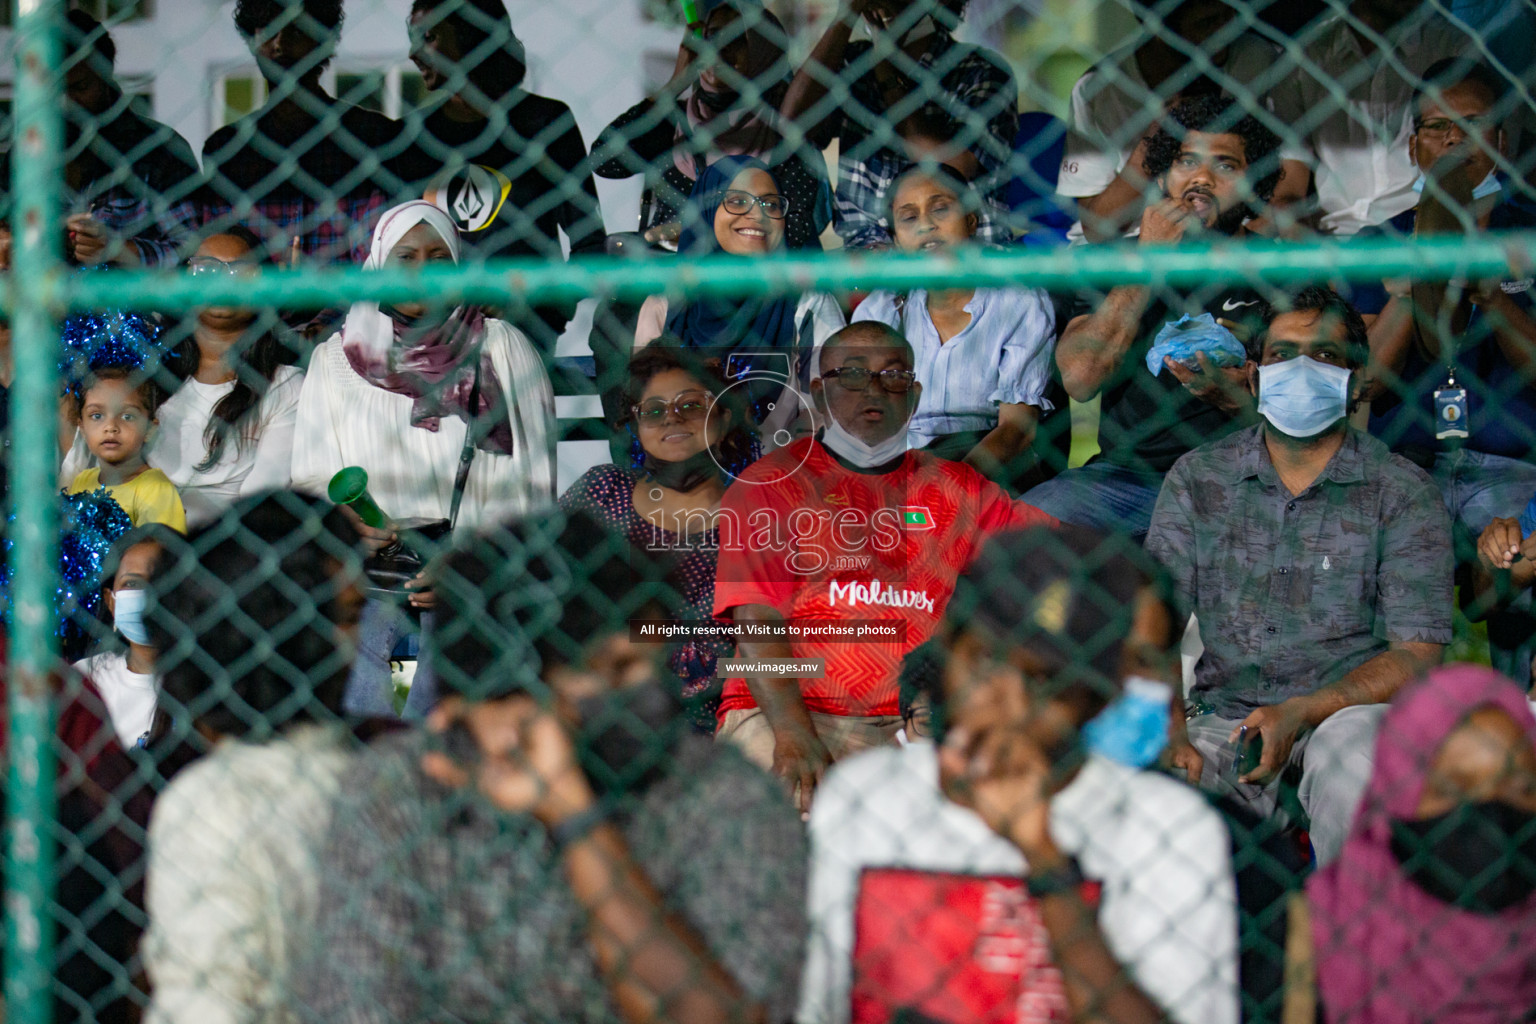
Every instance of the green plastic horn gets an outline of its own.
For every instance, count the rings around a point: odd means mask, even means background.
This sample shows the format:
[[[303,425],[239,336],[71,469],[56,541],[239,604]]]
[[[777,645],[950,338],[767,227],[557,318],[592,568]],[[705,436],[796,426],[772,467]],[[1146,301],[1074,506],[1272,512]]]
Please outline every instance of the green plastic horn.
[[[353,465],[342,469],[333,476],[328,485],[328,496],[334,504],[351,506],[367,526],[381,529],[389,526],[388,518],[373,500],[367,489],[368,477],[366,470]]]

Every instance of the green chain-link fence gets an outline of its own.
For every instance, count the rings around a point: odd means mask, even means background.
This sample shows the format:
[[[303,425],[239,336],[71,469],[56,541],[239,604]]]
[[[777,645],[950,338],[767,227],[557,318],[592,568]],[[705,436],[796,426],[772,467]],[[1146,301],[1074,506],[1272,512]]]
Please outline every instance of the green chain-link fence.
[[[1536,495],[1534,10],[1529,3],[1033,3],[921,0],[511,5],[496,0],[86,5],[38,0],[14,11],[6,280],[8,721],[5,1016],[18,1021],[754,1019],[773,1020],[1280,1020],[1314,992],[1328,1019],[1453,1019],[1468,989],[1518,1020],[1531,967],[1508,937],[1530,927],[1532,726],[1515,689],[1455,672],[1374,709],[1453,641],[1530,686],[1529,503]],[[1160,764],[1181,777],[1201,750],[1210,800],[1136,762],[1159,699],[1190,716]],[[866,487],[850,466],[889,472],[908,416],[928,473]],[[1261,793],[1226,762],[1303,739]],[[986,535],[1037,520],[1039,508],[1068,525],[982,553]],[[1498,768],[1469,782],[1453,747],[1498,748]],[[1283,364],[1317,364],[1304,402],[1287,406]],[[840,624],[882,639],[811,640],[803,630]],[[1345,437],[1342,453],[1313,466],[1317,437]],[[817,662],[779,680],[751,664]]]

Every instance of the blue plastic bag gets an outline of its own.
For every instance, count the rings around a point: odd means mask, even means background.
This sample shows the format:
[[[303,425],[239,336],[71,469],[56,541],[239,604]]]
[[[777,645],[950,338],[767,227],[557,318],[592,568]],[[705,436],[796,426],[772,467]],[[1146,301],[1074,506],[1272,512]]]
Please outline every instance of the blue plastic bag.
[[[1198,353],[1204,352],[1215,366],[1234,367],[1242,365],[1247,359],[1246,349],[1234,334],[1216,322],[1211,314],[1203,313],[1195,317],[1184,315],[1179,320],[1168,323],[1158,333],[1146,357],[1147,369],[1155,376],[1165,369],[1163,362],[1166,356],[1195,369],[1199,368]]]

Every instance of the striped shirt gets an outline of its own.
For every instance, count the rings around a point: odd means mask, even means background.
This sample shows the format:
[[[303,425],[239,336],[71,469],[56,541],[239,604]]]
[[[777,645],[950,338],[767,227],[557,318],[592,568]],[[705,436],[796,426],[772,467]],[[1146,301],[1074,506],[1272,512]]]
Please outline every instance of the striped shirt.
[[[909,425],[909,443],[913,448],[925,446],[938,437],[965,431],[987,430],[998,425],[998,403],[1033,405],[1045,413],[1054,407],[1044,395],[1050,379],[1055,333],[1054,309],[1045,293],[1038,289],[978,289],[965,308],[971,315],[971,323],[946,342],[942,341],[927,308],[927,292],[918,288],[903,296],[888,292],[873,292],[856,310],[852,321],[877,320],[902,333],[914,347],[916,377],[923,388],[917,409]]]

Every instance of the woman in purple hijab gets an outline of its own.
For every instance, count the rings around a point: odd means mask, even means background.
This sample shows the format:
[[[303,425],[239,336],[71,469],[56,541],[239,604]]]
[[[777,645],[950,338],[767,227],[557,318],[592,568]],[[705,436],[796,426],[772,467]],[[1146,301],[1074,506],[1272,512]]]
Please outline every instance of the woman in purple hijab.
[[[299,399],[292,470],[294,488],[323,496],[334,473],[354,465],[367,471],[369,495],[387,516],[397,522],[449,520],[456,505],[455,534],[495,525],[553,504],[555,423],[552,388],[541,358],[523,333],[472,305],[434,306],[425,295],[419,300],[388,305],[360,301],[351,307],[340,333],[315,348]],[[412,201],[385,211],[376,226],[365,270],[394,266],[411,269],[460,260],[459,235],[448,216],[432,203]],[[347,711],[359,714],[393,714],[389,660],[398,640],[414,628],[398,605],[370,599],[362,624],[357,665],[347,697]],[[435,698],[424,658],[405,708],[413,715],[426,713]],[[431,628],[431,592],[426,580],[417,580],[408,603],[420,616],[424,651]],[[394,529],[375,530],[356,521],[365,544],[376,550],[389,541]],[[459,502],[454,501],[462,456],[472,456]]]
[[[1449,664],[1403,689],[1386,715],[1377,741],[1374,775],[1339,859],[1310,879],[1307,888],[1319,999],[1328,1024],[1507,1024],[1535,1019],[1536,1005],[1536,722],[1526,696],[1514,683],[1485,667]]]

